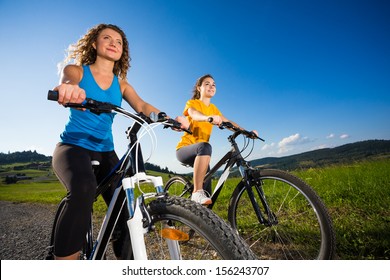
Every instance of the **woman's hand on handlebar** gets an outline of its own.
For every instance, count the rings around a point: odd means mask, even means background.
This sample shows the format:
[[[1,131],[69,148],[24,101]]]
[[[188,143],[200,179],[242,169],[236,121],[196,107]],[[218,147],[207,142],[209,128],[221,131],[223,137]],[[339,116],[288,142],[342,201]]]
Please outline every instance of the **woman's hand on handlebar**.
[[[216,115],[211,115],[213,116],[209,116],[207,120],[209,122],[214,125],[220,126],[221,125],[223,121],[221,117],[222,116]]]
[[[149,123],[152,122],[160,122],[164,123],[164,128],[166,128],[170,127],[172,130],[177,131],[185,131],[188,133],[192,134],[192,133],[189,128],[189,124],[188,119],[182,116],[179,116],[174,119],[171,118],[164,113],[162,112],[156,114],[152,112],[149,117]]]
[[[254,137],[251,138],[258,138],[259,136],[258,132],[256,130],[252,130],[251,133],[252,133]]]
[[[81,103],[85,100],[86,96],[84,89],[81,88],[77,85],[75,85],[64,83],[54,88],[53,90],[58,92],[58,103],[62,105],[64,105],[68,103]]]
[[[252,137],[249,137],[253,139],[259,138],[259,133],[255,130],[253,130],[251,131]]]
[[[178,116],[174,119],[181,124],[181,129],[184,130],[188,130],[190,125],[186,117],[180,116]]]

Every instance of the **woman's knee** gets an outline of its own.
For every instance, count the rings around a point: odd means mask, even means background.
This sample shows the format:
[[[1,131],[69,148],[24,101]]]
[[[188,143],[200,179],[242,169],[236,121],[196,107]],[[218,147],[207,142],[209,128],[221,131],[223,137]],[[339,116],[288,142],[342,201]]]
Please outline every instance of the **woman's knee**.
[[[211,156],[212,152],[212,146],[207,142],[201,142],[200,144],[199,142],[197,153],[198,156],[202,156],[206,155]]]

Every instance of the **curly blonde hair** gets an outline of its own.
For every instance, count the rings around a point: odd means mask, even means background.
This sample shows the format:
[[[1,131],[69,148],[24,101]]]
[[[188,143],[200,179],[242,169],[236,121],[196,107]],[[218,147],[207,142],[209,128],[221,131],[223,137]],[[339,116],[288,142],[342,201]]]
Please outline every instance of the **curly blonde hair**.
[[[197,79],[196,83],[195,84],[192,91],[193,94],[192,99],[195,100],[200,98],[200,91],[198,89],[202,84],[205,78],[210,78],[214,80],[213,76],[209,74],[206,74]]]
[[[93,48],[93,44],[97,39],[102,30],[109,28],[117,32],[121,35],[123,43],[123,52],[121,58],[115,62],[114,66],[113,73],[122,79],[126,79],[128,69],[130,68],[130,62],[131,60],[129,50],[129,46],[128,41],[125,34],[122,29],[115,25],[111,24],[99,24],[89,30],[83,37],[79,39],[77,43],[70,45],[67,51],[67,56],[64,62],[64,64],[68,63],[73,60],[76,65],[90,65],[94,63],[96,59],[97,54],[95,49]]]

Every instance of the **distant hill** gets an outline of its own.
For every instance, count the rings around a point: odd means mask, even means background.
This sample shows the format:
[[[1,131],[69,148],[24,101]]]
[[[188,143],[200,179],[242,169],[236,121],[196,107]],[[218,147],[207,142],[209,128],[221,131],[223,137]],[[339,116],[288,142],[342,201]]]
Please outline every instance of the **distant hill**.
[[[4,153],[0,153],[0,165],[12,164],[19,163],[25,163],[25,164],[41,162],[51,162],[52,157],[37,153],[36,151],[24,151],[22,152]],[[146,170],[167,173],[174,173],[167,168],[168,167],[162,168],[157,165],[150,163],[145,163],[145,166]]]
[[[326,148],[284,157],[270,157],[254,160],[251,161],[252,166],[261,166],[269,168],[273,168],[287,170],[292,170],[300,168],[304,168],[319,167],[334,164],[338,164],[349,163],[366,159],[384,157],[390,157],[390,140],[368,140],[344,145],[333,148]]]
[[[0,165],[18,163],[23,163],[40,162],[44,162],[51,161],[51,157],[40,154],[35,151],[25,151],[21,152],[5,153],[0,153]]]

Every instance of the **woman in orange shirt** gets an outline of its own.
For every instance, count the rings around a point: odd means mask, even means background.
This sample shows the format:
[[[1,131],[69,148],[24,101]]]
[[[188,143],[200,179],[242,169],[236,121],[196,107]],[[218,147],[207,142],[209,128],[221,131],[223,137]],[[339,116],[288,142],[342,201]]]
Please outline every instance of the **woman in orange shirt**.
[[[210,74],[206,74],[198,79],[193,89],[193,96],[191,100],[187,101],[183,114],[188,118],[192,134],[185,132],[176,148],[176,155],[178,160],[184,164],[193,166],[194,170],[193,178],[194,190],[191,199],[201,204],[206,205],[213,203],[209,197],[211,193],[211,182],[206,182],[203,189],[203,180],[208,170],[212,152],[212,148],[209,142],[210,136],[212,131],[213,125],[219,125],[223,122],[229,122],[238,127],[238,125],[224,117],[217,107],[211,103],[211,98],[216,94],[216,85],[214,79]]]

